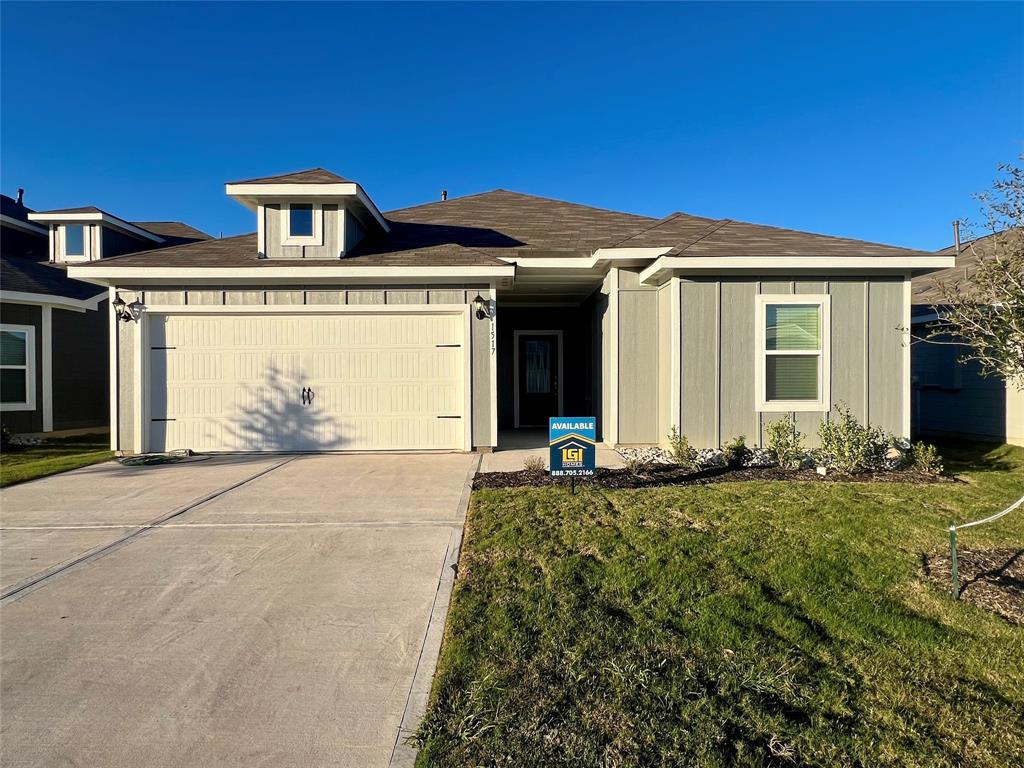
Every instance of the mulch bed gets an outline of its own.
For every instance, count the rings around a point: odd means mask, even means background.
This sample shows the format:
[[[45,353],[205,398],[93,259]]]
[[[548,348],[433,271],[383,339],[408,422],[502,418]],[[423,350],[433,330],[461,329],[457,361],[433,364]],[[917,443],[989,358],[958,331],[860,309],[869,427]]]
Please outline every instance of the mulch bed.
[[[849,475],[834,472],[822,477],[811,469],[793,470],[776,467],[770,468],[713,469],[694,472],[672,465],[653,465],[640,472],[633,472],[624,468],[598,468],[593,477],[576,478],[576,486],[593,485],[610,489],[631,489],[664,486],[680,486],[707,485],[726,482],[781,480],[811,482],[891,482],[921,484],[957,482],[954,478],[909,471],[868,472]],[[543,472],[523,470],[514,472],[479,473],[473,480],[473,490],[529,487],[541,487],[570,484],[570,478],[554,478]]]
[[[958,552],[958,567],[960,578],[960,599],[997,614],[1012,624],[1024,625],[1024,549],[974,549],[960,548]],[[926,578],[945,591],[949,591],[951,587],[951,557],[947,554],[925,556],[924,567]]]

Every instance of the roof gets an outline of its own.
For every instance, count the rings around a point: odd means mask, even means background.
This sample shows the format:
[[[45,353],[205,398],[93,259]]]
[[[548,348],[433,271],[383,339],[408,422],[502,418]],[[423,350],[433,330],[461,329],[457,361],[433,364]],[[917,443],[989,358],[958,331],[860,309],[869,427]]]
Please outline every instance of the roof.
[[[371,234],[350,251],[344,261],[350,266],[494,266],[507,264],[500,259],[548,257],[591,257],[599,248],[624,247],[667,247],[671,256],[748,256],[769,258],[779,256],[924,256],[932,254],[887,245],[723,219],[706,218],[680,212],[659,219],[498,189],[487,192],[386,212],[391,231]],[[94,264],[117,262],[117,266],[159,266],[164,267],[281,265],[281,260],[257,258],[255,233],[108,258]],[[293,266],[337,264],[337,259],[297,259],[288,262]],[[270,177],[251,181],[262,183],[285,177]],[[316,169],[292,176],[323,171]]]
[[[342,183],[353,183],[351,180],[320,167],[271,176],[248,179],[227,183],[236,185],[253,184],[319,184]]]
[[[963,243],[958,254],[954,245],[934,252],[940,255],[956,255],[956,266],[914,279],[912,283],[912,304],[915,305],[914,312],[920,314],[928,312],[932,306],[942,298],[937,287],[937,282],[967,281],[974,272],[981,258],[992,252],[994,246],[998,241],[998,236],[1005,233],[994,233]],[[1024,231],[1017,230],[1023,237]]]
[[[103,287],[67,277],[65,266],[34,261],[28,258],[13,256],[0,256],[0,289],[7,291],[59,296],[79,300],[89,299],[105,291]]]
[[[157,235],[170,245],[177,245],[200,240],[210,240],[211,236],[189,225],[179,221],[135,221],[130,223]]]
[[[0,194],[0,214],[29,223],[26,215],[34,211],[23,204],[19,204],[17,200],[6,195]]]

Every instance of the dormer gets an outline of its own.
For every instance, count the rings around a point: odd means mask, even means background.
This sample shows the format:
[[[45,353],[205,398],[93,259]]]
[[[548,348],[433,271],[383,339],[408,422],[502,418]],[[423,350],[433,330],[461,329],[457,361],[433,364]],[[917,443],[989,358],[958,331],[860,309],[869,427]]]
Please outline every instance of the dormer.
[[[31,221],[45,223],[49,229],[49,261],[56,263],[76,263],[94,261],[106,257],[155,248],[166,242],[164,238],[141,227],[92,206],[62,209],[29,213],[28,217]]]
[[[298,172],[227,183],[225,192],[257,214],[257,244],[259,258],[298,259],[342,259],[368,234],[389,232],[387,221],[359,184],[321,168]]]

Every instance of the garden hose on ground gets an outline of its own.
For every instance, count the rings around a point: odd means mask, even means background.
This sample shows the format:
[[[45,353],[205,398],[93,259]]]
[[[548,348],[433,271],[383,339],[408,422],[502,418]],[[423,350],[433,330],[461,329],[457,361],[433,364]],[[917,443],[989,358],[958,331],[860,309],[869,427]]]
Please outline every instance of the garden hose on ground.
[[[118,459],[119,463],[125,466],[138,466],[153,465],[179,462],[196,454],[190,449],[176,449],[165,453],[142,454],[125,457]]]

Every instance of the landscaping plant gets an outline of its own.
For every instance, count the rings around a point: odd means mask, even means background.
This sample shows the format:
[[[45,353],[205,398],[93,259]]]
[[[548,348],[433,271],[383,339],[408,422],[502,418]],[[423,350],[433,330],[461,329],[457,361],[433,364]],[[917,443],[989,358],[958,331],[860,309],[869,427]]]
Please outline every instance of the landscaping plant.
[[[696,469],[696,458],[697,452],[690,444],[686,436],[680,433],[677,428],[673,425],[668,436],[669,446],[669,450],[676,464],[684,468],[691,469]]]
[[[531,473],[540,474],[545,472],[546,468],[546,464],[542,456],[535,455],[529,455],[524,460],[523,464],[524,470]]]
[[[820,423],[818,434],[820,444],[814,455],[819,464],[827,468],[849,473],[869,471],[882,468],[890,442],[884,431],[879,428],[860,424],[856,418],[844,404],[839,404],[835,407],[833,419]]]
[[[919,441],[910,447],[908,459],[911,467],[916,470],[924,473],[937,475],[943,473],[944,469],[941,456],[935,446]]]
[[[768,423],[765,428],[767,436],[767,447],[774,457],[779,466],[790,469],[795,469],[800,467],[806,454],[802,433],[796,429],[794,420],[789,415],[779,420]]]
[[[741,435],[724,444],[722,448],[726,465],[731,469],[738,469],[745,465],[751,456],[751,450],[745,445],[745,436]]]

